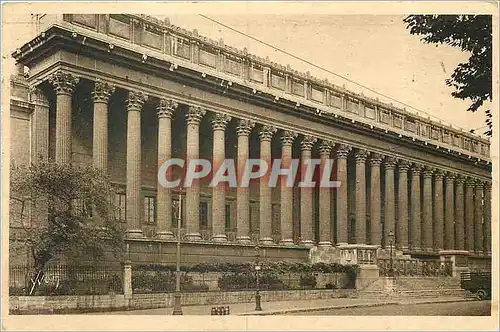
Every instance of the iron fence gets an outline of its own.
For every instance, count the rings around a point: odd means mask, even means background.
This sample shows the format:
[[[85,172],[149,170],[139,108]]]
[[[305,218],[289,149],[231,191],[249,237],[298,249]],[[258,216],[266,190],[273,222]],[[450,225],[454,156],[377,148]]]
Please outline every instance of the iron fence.
[[[318,273],[273,273],[262,271],[259,276],[259,290],[288,290],[311,289],[327,289],[350,288],[354,288],[354,283],[350,281],[344,273],[332,273],[328,274]],[[181,271],[180,283],[182,292],[236,291],[257,290],[257,277],[255,272],[189,272]],[[176,279],[176,271],[150,270],[140,270],[132,268],[132,285],[133,293],[155,293],[174,292]]]
[[[22,266],[11,266],[9,269],[9,295],[42,295],[46,296],[51,295],[97,295],[123,292],[123,273],[121,267],[114,268],[109,266],[83,266],[61,265],[49,266],[41,270],[37,270],[30,266],[24,265]]]

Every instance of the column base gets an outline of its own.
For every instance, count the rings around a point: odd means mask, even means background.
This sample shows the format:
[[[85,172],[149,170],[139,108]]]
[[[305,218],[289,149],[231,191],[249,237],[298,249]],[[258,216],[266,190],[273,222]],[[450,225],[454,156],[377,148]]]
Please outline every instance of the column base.
[[[300,242],[300,246],[301,245],[305,247],[313,247],[314,245],[313,241],[311,240],[304,240]]]
[[[285,239],[280,241],[280,245],[289,246],[295,245],[294,244],[294,243],[292,239]]]
[[[248,236],[238,236],[236,240],[238,243],[247,244],[252,242],[250,237]]]
[[[186,239],[189,241],[201,241],[202,239],[201,234],[199,233],[190,233],[186,235]]]
[[[272,238],[268,237],[263,237],[265,238],[260,238],[259,241],[260,244],[269,245],[274,244],[274,242]]]
[[[143,233],[142,230],[138,229],[134,229],[136,230],[127,230],[126,233],[126,237],[129,238],[141,238],[143,237]]]
[[[220,235],[216,235],[212,237],[212,241],[215,242],[227,242],[228,240],[227,241],[227,236],[224,234],[218,234]]]
[[[476,250],[475,253],[477,255],[484,255],[484,251],[482,250]]]
[[[324,248],[328,247],[332,247],[332,245],[331,241],[322,241],[318,243],[318,247]]]
[[[175,238],[173,234],[173,232],[169,231],[161,231],[163,232],[159,232],[156,234],[156,238],[161,239],[173,239]]]

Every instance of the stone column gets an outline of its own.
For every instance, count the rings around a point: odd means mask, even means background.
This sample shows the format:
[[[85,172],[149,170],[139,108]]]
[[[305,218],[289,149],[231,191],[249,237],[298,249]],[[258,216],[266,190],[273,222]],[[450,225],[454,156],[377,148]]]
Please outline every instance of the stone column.
[[[476,254],[483,254],[483,203],[482,205],[483,199],[483,183],[478,180],[476,182],[474,200],[474,207],[475,211],[474,216],[474,248]]]
[[[313,192],[314,188],[302,187],[300,189],[300,216],[301,244],[307,246],[313,246],[313,213],[314,209]],[[304,137],[301,143],[301,178],[305,175],[307,166],[305,162],[311,159],[311,154],[312,148],[317,139],[309,135]]]
[[[171,127],[172,117],[179,105],[174,101],[169,99],[160,99],[160,103],[158,107],[158,168],[167,160],[172,159],[172,131]],[[158,182],[157,187],[157,199],[156,203],[157,207],[157,224],[158,226],[157,237],[163,239],[172,239],[174,236],[170,229],[172,226],[172,189],[163,187]],[[170,166],[167,170],[167,179],[170,179],[171,170]]]
[[[456,177],[455,185],[455,227],[455,249],[460,250],[465,250],[465,224],[464,205],[465,207],[464,198],[464,177],[460,175]]]
[[[30,102],[34,105],[33,118],[33,131],[31,161],[35,165],[41,162],[48,162],[49,148],[49,102],[43,91],[36,87],[30,87],[29,92],[29,96]]]
[[[319,241],[318,246],[327,247],[332,245],[332,226],[331,203],[331,188],[327,187],[322,187],[320,184],[319,193]],[[320,181],[324,178],[330,180],[332,168],[327,169],[326,165],[330,159],[330,154],[334,144],[333,142],[326,140],[322,140],[319,147],[320,153]]]
[[[380,154],[375,153],[371,153],[370,156],[371,173],[370,186],[370,224],[371,228],[370,239],[370,244],[375,245],[381,245],[382,234],[381,229],[381,189],[380,168],[383,158]]]
[[[272,126],[264,125],[259,133],[260,141],[260,154],[261,160],[267,163],[268,167],[268,172],[260,178],[260,193],[259,197],[260,217],[260,237],[259,242],[262,244],[273,244],[272,233],[272,189],[270,188],[268,183],[269,179],[269,173],[272,167],[271,154],[271,141],[274,134],[276,133],[277,129]]]
[[[434,170],[429,167],[425,167],[423,173],[423,192],[422,215],[422,223],[421,242],[421,246],[423,250],[428,251],[432,251],[433,243],[433,219],[432,210],[433,206],[432,201],[433,200],[432,193],[432,175]]]
[[[484,189],[484,221],[483,225],[484,229],[484,253],[491,256],[491,190],[492,190],[491,186],[491,182],[485,182]]]
[[[227,236],[225,230],[225,220],[226,216],[225,211],[225,200],[226,188],[225,183],[220,183],[213,188],[212,201],[212,240],[216,242],[227,242]],[[225,159],[225,131],[227,124],[232,118],[226,114],[216,112],[212,120],[213,134],[213,157],[212,168],[215,172],[222,165]]]
[[[433,227],[434,235],[433,248],[436,252],[444,249],[444,211],[443,180],[444,173],[440,170],[436,170],[434,177],[434,185],[435,189],[434,196],[434,229]]]
[[[407,251],[409,247],[409,232],[408,228],[409,224],[408,215],[408,172],[410,165],[409,161],[403,160],[398,160],[398,169],[399,173],[398,182],[398,213],[397,236],[396,243],[403,251]]]
[[[284,245],[293,245],[293,197],[293,187],[287,186],[286,177],[282,176],[280,180],[281,195],[280,200],[280,207],[281,211],[280,215],[281,237],[280,243]],[[298,135],[294,132],[288,130],[283,132],[281,139],[282,146],[281,165],[281,169],[290,169],[292,158],[292,146],[293,142]]]
[[[31,164],[35,165],[48,162],[49,152],[49,103],[47,98],[41,89],[33,86],[29,88],[29,99],[34,107],[32,118],[32,133]],[[31,207],[31,218],[32,226],[35,226],[37,223],[41,225],[47,225],[48,209],[47,195],[42,195],[33,201]]]
[[[389,243],[389,232],[391,231],[395,232],[395,197],[394,174],[394,170],[396,163],[396,159],[392,157],[386,157],[384,161],[385,171],[385,187],[384,222],[384,246],[387,247]]]
[[[126,159],[127,164],[126,169],[126,203],[127,235],[130,237],[142,237],[141,222],[141,133],[141,113],[143,105],[148,98],[144,93],[136,91],[129,91],[126,102],[127,114],[127,139],[126,148],[127,152]]]
[[[336,152],[337,156],[337,179],[340,183],[340,185],[337,189],[336,205],[337,221],[337,245],[341,245],[348,244],[348,221],[347,198],[347,191],[348,187],[347,176],[347,157],[351,147],[346,144],[340,144],[338,147]]]
[[[72,137],[71,133],[72,105],[72,94],[79,80],[70,73],[59,70],[48,78],[56,92],[56,143],[55,160],[59,163],[67,163],[71,162],[71,145]]]
[[[186,188],[186,209],[187,213],[186,224],[186,236],[189,241],[201,241],[200,226],[200,216],[199,212],[200,208],[200,194],[199,179],[195,179],[192,184],[192,185]],[[206,113],[206,111],[197,106],[189,106],[186,116],[187,126],[187,145],[186,162],[189,163],[190,161],[199,159],[199,128],[201,120]]]
[[[474,252],[474,182],[472,178],[467,178],[466,182],[465,203],[465,249],[472,253]]]
[[[243,119],[239,121],[237,128],[238,143],[237,150],[237,171],[239,184],[237,187],[237,208],[236,206],[237,214],[237,241],[241,243],[251,243],[250,232],[250,224],[249,215],[250,211],[249,202],[249,187],[245,187],[241,186],[241,178],[244,172],[249,155],[249,134],[256,124],[250,120]]]
[[[92,93],[94,103],[93,124],[93,167],[99,169],[106,173],[107,173],[108,167],[108,105],[109,99],[115,88],[109,84],[101,81],[96,81],[94,84],[94,89]]]
[[[366,175],[366,159],[368,155],[367,151],[362,149],[357,149],[355,154],[356,166],[356,180],[355,191],[356,198],[355,211],[355,225],[356,229],[355,234],[356,244],[366,244]]]
[[[444,242],[444,246],[446,250],[453,250],[455,241],[454,236],[454,223],[455,219],[454,206],[454,186],[455,174],[448,172],[445,178],[446,191],[445,212],[445,225],[444,227],[445,231]]]
[[[420,178],[423,167],[418,164],[414,164],[411,170],[412,174],[411,187],[411,237],[412,251],[419,251],[422,249],[421,244],[421,215],[420,184]]]

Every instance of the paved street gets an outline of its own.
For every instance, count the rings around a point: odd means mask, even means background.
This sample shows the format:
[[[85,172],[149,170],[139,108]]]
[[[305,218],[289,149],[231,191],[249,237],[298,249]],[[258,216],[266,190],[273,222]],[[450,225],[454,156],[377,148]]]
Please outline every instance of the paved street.
[[[320,310],[312,312],[301,312],[289,313],[286,315],[361,315],[392,315],[390,316],[398,315],[433,316],[479,316],[490,315],[491,305],[491,301],[470,301],[466,302],[441,303],[423,304],[389,305],[370,307],[359,307],[335,309],[324,310]]]
[[[255,312],[255,303],[248,303],[228,304],[223,306],[230,306],[230,315],[281,315],[285,314],[308,315],[409,315],[414,315],[416,303],[422,308],[417,311],[422,315],[436,315],[435,307],[443,308],[444,315],[451,315],[456,312],[454,315],[463,315],[463,312],[473,312],[466,315],[484,315],[489,309],[489,302],[479,302],[467,300],[459,297],[450,297],[446,298],[408,299],[405,300],[389,299],[345,298],[302,301],[284,301],[262,302],[262,312]],[[172,308],[159,308],[155,309],[92,313],[87,314],[134,315],[170,315],[172,312]],[[198,306],[184,306],[183,311],[184,315],[210,315],[211,305],[202,305]],[[443,303],[438,304],[435,302],[446,302],[450,306],[443,306]]]

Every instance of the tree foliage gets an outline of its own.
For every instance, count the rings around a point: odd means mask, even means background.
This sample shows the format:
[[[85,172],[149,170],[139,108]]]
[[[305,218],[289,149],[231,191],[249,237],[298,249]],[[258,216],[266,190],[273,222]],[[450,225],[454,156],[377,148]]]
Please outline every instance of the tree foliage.
[[[115,210],[113,202],[114,190],[107,176],[100,171],[88,166],[75,166],[70,164],[48,163],[41,163],[28,167],[11,167],[11,205],[15,202],[20,203],[23,207],[21,214],[10,218],[22,218],[25,235],[23,241],[28,247],[32,256],[35,271],[42,271],[48,262],[53,258],[78,256],[84,255],[90,259],[100,259],[106,251],[113,252],[117,255],[122,251],[123,233],[119,224],[115,219]],[[31,210],[32,222],[25,222],[28,218]]]
[[[409,15],[404,20],[411,34],[421,35],[424,43],[445,44],[455,47],[459,47],[462,51],[470,53],[470,57],[466,63],[459,64],[452,74],[450,78],[445,81],[447,85],[456,89],[451,95],[462,100],[469,98],[472,102],[467,111],[475,112],[482,106],[484,102],[492,99],[492,15]],[[488,136],[492,136],[491,111],[486,110],[488,130],[484,133]]]

